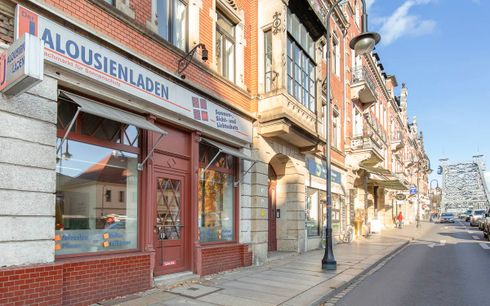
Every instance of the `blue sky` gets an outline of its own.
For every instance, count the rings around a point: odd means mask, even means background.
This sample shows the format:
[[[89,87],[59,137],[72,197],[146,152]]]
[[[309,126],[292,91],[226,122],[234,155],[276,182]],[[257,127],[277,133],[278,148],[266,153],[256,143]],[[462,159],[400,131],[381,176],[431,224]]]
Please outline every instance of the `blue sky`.
[[[436,170],[440,159],[446,157],[451,161],[470,160],[474,154],[484,154],[487,162],[487,184],[490,183],[490,120],[490,42],[488,38],[490,29],[490,0],[367,0],[369,17],[369,29],[380,32],[383,41],[376,47],[387,74],[395,74],[399,84],[406,83],[409,91],[408,104],[410,116],[416,115],[419,129],[423,131],[425,147],[431,161],[432,169]],[[434,171],[430,178],[440,178]]]

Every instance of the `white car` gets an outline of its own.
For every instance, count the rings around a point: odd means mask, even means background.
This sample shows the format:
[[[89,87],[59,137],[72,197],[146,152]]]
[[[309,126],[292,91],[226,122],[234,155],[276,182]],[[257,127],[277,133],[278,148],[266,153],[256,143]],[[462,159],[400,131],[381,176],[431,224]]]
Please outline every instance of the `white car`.
[[[470,226],[477,226],[478,224],[478,220],[484,217],[485,211],[484,209],[475,209],[477,210],[473,210],[470,215]]]

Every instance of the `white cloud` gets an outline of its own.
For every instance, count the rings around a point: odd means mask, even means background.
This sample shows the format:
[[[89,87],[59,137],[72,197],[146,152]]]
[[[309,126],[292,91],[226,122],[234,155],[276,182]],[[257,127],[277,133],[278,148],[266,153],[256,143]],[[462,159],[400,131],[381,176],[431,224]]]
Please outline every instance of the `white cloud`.
[[[374,4],[375,0],[366,0],[366,8],[368,9]],[[474,1],[476,0],[471,0]]]
[[[418,5],[424,5],[430,3],[432,0],[408,0],[395,10],[391,16],[379,19],[379,21],[382,25],[380,31],[382,37],[382,41],[386,46],[403,36],[418,36],[432,33],[436,25],[435,21],[427,19],[423,19],[418,16],[410,14],[411,8]]]

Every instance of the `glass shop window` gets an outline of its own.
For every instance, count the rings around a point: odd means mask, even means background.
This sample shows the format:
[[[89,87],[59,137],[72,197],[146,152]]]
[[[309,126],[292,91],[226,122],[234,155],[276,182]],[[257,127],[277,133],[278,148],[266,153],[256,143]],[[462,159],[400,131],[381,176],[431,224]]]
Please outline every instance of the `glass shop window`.
[[[139,155],[138,140],[138,128],[81,112],[72,130],[63,144],[57,157],[56,174],[55,254],[60,255],[132,249],[136,249],[138,245],[138,175],[137,165]],[[69,123],[72,119],[76,108],[74,104],[60,100],[58,104],[58,137],[57,144],[59,145]]]
[[[200,179],[198,195],[199,202],[198,205],[198,223],[200,242],[229,241],[234,240],[235,212],[235,189],[234,185],[235,177],[236,158],[230,155],[221,153],[215,158],[214,158],[218,152],[217,148],[207,145],[201,144],[199,149],[200,159]],[[211,163],[211,164],[204,173],[205,167]]]
[[[321,235],[321,213],[322,209],[321,205],[325,202],[325,193],[319,190],[311,188],[307,188],[306,197],[306,217],[307,237],[313,237]]]

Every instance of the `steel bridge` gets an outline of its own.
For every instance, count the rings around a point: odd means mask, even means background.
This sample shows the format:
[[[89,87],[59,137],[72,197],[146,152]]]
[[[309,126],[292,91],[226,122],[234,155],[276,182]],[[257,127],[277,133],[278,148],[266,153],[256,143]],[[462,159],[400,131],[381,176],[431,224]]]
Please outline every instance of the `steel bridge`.
[[[442,159],[439,171],[442,172],[442,194],[441,211],[464,211],[470,209],[485,209],[490,207],[489,194],[484,174],[485,170],[485,164],[483,155],[474,156],[472,161],[453,163],[449,163],[447,159]]]

